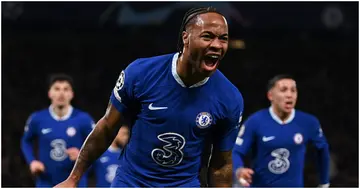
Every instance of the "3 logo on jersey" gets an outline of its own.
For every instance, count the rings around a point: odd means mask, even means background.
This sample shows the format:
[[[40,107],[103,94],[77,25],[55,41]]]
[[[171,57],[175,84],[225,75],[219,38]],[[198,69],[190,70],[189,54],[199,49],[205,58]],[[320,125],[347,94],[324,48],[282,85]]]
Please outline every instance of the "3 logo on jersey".
[[[181,163],[182,160],[184,155],[182,150],[184,147],[186,142],[184,137],[177,133],[168,132],[170,133],[165,133],[161,134],[157,137],[160,141],[164,142],[164,146],[161,147],[163,148],[156,148],[152,150],[151,155],[153,160],[159,165],[166,167],[170,167],[175,166]]]
[[[271,152],[271,156],[275,158],[268,163],[268,167],[269,171],[275,174],[282,174],[286,172],[289,169],[290,165],[289,156],[290,158],[290,153],[288,149],[284,148],[278,148],[280,149],[276,149]]]
[[[202,112],[198,114],[196,118],[196,125],[200,128],[206,128],[212,124],[212,119],[213,121],[211,114],[207,112]]]
[[[58,161],[62,161],[68,157],[68,153],[67,155],[66,150],[67,147],[66,142],[62,139],[54,139],[50,144],[50,145],[52,148],[52,150],[50,152],[50,156],[53,160]]]
[[[107,169],[107,172],[105,176],[107,182],[112,183],[112,182],[114,179],[116,175],[116,171],[118,166],[117,164],[111,164],[113,165],[109,165],[106,169]]]

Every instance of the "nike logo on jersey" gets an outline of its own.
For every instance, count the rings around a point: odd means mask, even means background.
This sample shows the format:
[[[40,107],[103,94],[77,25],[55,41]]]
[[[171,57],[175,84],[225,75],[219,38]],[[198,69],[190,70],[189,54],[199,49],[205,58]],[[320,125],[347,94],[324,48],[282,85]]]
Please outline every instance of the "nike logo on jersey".
[[[47,129],[43,129],[41,130],[42,134],[46,134],[51,132],[53,130],[50,128],[45,128]]]
[[[153,103],[151,103],[148,108],[150,109],[148,110],[159,110],[166,109],[169,107],[157,107],[153,106]]]
[[[272,140],[275,139],[275,136],[273,136],[267,137],[263,136],[262,139],[263,142],[267,142]]]

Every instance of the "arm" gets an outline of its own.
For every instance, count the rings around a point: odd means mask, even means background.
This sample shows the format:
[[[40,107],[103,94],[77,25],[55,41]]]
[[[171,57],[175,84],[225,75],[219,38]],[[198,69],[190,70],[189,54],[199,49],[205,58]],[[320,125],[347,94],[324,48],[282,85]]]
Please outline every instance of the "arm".
[[[21,141],[21,148],[27,163],[29,164],[30,170],[32,174],[37,175],[37,174],[45,171],[45,167],[43,163],[42,162],[35,159],[33,148],[33,139],[38,136],[37,135],[38,124],[36,120],[34,118],[34,114],[32,114],[27,121],[25,128],[25,131]]]
[[[87,137],[95,127],[96,125],[94,121],[91,116],[87,113],[85,113],[84,116],[82,123],[82,131],[81,131],[85,141],[86,137],[87,139]]]
[[[317,151],[317,167],[319,172],[320,180],[320,187],[329,187],[330,183],[329,175],[330,163],[330,157],[329,146],[320,126],[320,122],[316,119],[315,130],[313,133],[312,137],[312,141]]]
[[[318,156],[317,161],[318,169],[320,177],[320,187],[329,187],[330,185],[329,173],[330,163],[330,155],[328,147],[324,147],[326,148],[319,149],[317,154]]]
[[[21,149],[24,155],[26,161],[30,166],[30,163],[34,160],[35,160],[33,148],[33,140],[36,136],[36,123],[33,119],[34,115],[33,113],[28,119],[25,126],[24,133],[24,134],[21,141]]]
[[[210,187],[223,187],[221,188],[227,187],[231,187],[232,185],[232,161],[231,150],[229,151],[224,151],[224,152],[214,149],[211,159],[209,169],[209,183]]]
[[[121,126],[122,125],[118,124],[122,117],[121,113],[115,109],[115,108],[110,102],[109,104],[106,113],[103,118],[98,121],[93,131],[89,135],[85,141],[80,151],[80,153],[76,161],[73,169],[68,179],[72,180],[74,183],[78,183],[81,177],[91,164],[103,154],[110,145],[114,139],[118,132]]]
[[[242,115],[243,109],[243,100],[239,92],[239,94],[235,100],[236,103],[232,103],[232,107],[229,111],[228,117],[223,120],[219,121],[219,122],[214,133],[213,132],[214,137],[213,148],[212,156],[210,161],[208,174],[209,182],[210,187],[232,187],[232,151],[237,135],[239,131]]]
[[[131,109],[135,101],[133,93],[136,79],[135,81],[137,67],[130,64],[125,71],[122,71],[118,79],[111,95],[109,104],[105,114],[97,123],[95,127],[89,135],[85,141],[80,151],[80,153],[75,163],[74,167],[67,180],[60,184],[56,187],[75,187],[83,174],[94,161],[100,157],[110,145],[113,141],[118,133],[122,122],[125,121],[123,115],[127,113],[129,109]],[[126,81],[125,78],[125,73],[126,75]]]
[[[83,141],[85,141],[87,137],[94,128],[95,126],[95,124],[93,120],[89,114],[85,113],[84,112],[84,117],[82,120],[80,128],[81,128],[81,134],[83,138]],[[66,152],[68,154],[71,161],[75,161],[76,160],[78,156],[80,151],[79,152],[79,147],[71,147],[67,149]]]
[[[254,121],[252,117],[250,117],[241,127],[235,143],[235,145],[232,153],[233,159],[233,176],[236,180],[235,184],[239,184],[242,186],[248,186],[251,184],[252,180],[252,176],[251,176],[254,172],[253,170],[248,168],[244,168],[243,158],[248,152],[253,144],[253,142],[255,138],[255,125]]]
[[[236,172],[239,168],[243,168],[244,166],[242,159],[248,152],[253,144],[253,143],[255,136],[255,128],[254,130],[255,125],[253,119],[250,117],[241,127],[236,140],[234,148],[232,153],[233,159],[233,167],[234,175],[237,175]]]

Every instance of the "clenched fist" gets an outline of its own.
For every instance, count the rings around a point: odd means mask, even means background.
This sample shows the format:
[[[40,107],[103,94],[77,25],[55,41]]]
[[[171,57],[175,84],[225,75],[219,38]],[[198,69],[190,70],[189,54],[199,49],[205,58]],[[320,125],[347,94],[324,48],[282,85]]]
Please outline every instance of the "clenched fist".
[[[252,176],[254,173],[255,172],[251,169],[247,168],[238,168],[236,171],[236,177],[241,185],[245,187],[249,187],[252,182]]]
[[[76,160],[78,156],[80,151],[79,150],[78,148],[74,147],[67,149],[66,152],[68,154],[71,161],[75,161]]]
[[[31,174],[36,175],[45,171],[45,167],[43,163],[37,160],[33,160],[30,164],[30,168]]]

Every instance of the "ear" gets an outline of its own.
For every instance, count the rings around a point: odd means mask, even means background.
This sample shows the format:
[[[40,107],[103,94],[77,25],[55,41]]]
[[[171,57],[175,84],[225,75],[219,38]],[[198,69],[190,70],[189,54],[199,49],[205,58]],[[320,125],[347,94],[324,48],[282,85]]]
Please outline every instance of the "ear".
[[[273,99],[272,92],[270,89],[267,93],[267,97],[269,101],[272,101]]]
[[[184,47],[189,45],[189,33],[185,31],[183,31],[182,34],[182,38],[184,46]]]
[[[74,97],[74,92],[72,90],[71,93],[70,102]]]
[[[49,89],[48,92],[48,97],[51,101],[51,91],[50,93],[51,89]]]

